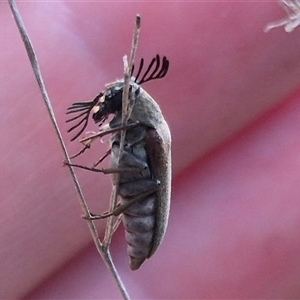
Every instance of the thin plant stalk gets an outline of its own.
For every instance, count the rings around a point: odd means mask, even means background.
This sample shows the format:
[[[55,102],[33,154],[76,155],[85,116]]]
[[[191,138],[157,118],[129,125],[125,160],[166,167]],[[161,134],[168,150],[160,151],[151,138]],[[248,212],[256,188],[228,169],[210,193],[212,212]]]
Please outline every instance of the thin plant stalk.
[[[32,68],[40,89],[43,99],[48,111],[51,120],[55,130],[61,147],[65,157],[66,162],[68,162],[71,175],[73,181],[75,186],[76,191],[79,197],[80,204],[84,213],[86,217],[91,215],[78,181],[72,166],[70,166],[71,162],[65,145],[63,139],[56,121],[55,115],[44,83],[36,55],[32,44],[23,22],[16,4],[14,0],[8,0],[9,5],[22,39],[28,55]],[[97,250],[101,256],[116,282],[119,289],[124,299],[130,299],[125,287],[122,282],[112,260],[108,247],[104,247],[99,238],[97,230],[92,220],[86,220],[87,223]]]
[[[130,116],[134,103],[130,103],[129,98],[129,90],[131,75],[133,64],[137,49],[140,31],[141,19],[139,15],[136,15],[135,26],[132,43],[129,64],[128,64],[126,55],[123,59],[124,67],[124,85],[122,97],[122,126],[125,127]],[[113,234],[117,227],[120,223],[120,219],[113,216],[109,218],[107,223],[105,235],[103,242],[104,247],[108,248],[111,243],[111,239]],[[117,194],[119,178],[119,174],[117,172],[115,179],[116,183],[113,187],[113,191],[111,195],[110,204],[110,211],[114,211],[117,205]],[[122,130],[120,140],[120,149],[117,164],[117,168],[119,164],[120,157],[122,157],[125,141],[126,130]]]

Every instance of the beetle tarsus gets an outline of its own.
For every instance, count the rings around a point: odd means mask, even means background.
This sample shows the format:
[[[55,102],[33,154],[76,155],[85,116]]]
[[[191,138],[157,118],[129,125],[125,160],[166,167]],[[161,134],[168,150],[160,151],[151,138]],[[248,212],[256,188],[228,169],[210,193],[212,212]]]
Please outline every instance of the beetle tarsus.
[[[95,220],[104,219],[113,215],[112,213],[106,212],[104,214],[100,215],[96,215],[92,213],[91,213],[88,215],[83,215],[82,217],[83,219],[92,221]]]

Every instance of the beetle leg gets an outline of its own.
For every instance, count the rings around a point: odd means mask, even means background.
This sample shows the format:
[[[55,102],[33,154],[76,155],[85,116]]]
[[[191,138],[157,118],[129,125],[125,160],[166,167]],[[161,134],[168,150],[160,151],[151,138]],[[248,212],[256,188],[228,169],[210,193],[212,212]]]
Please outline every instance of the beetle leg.
[[[130,123],[126,125],[122,125],[117,127],[112,127],[114,128],[109,127],[109,129],[107,129],[100,131],[97,133],[90,136],[84,138],[79,141],[82,143],[84,143],[89,141],[90,140],[94,140],[94,139],[99,137],[99,138],[104,136],[108,134],[114,133],[123,130],[125,130],[133,128],[139,125],[139,123],[137,120],[136,122]]]
[[[141,170],[144,170],[148,168],[148,166],[147,162],[143,161],[143,160],[127,151],[127,149],[125,148],[122,154],[122,156],[120,160],[120,164],[121,168],[125,168],[129,167],[133,168],[137,168]],[[119,155],[119,148],[113,146],[112,149],[114,155]]]
[[[140,172],[141,170],[142,169],[137,167],[135,168],[130,167],[126,168],[104,168],[100,169],[92,167],[82,166],[84,165],[72,164],[67,163],[69,162],[64,161],[63,164],[69,166],[75,167],[95,172],[99,172],[105,174],[121,173],[126,172]]]
[[[135,197],[140,195],[149,191],[156,191],[159,185],[160,185],[160,181],[155,179],[141,179],[143,180],[138,180],[136,181],[123,183],[119,185],[118,194],[119,195],[127,201],[131,201],[129,198]]]
[[[93,164],[93,167],[95,167],[103,161],[111,152],[111,147],[97,162]],[[86,145],[84,148],[75,154],[71,156],[70,155],[70,159],[72,159],[76,157],[85,152],[85,150],[90,148],[90,145]],[[65,161],[63,161],[64,165],[70,165]]]
[[[157,186],[151,190],[148,191],[143,193],[136,197],[132,199],[126,203],[119,206],[111,213],[112,215],[117,216],[125,211],[133,205],[138,202],[145,199],[147,197],[154,193],[157,189],[158,188]]]
[[[99,164],[110,154],[111,154],[111,148],[108,150],[107,151],[97,162],[93,164],[93,167],[95,167]]]
[[[93,141],[97,138],[103,137],[104,136],[108,134],[114,133],[119,131],[133,128],[140,124],[138,123],[140,122],[133,122],[135,123],[131,123],[124,126],[120,126],[103,130],[90,136],[81,139],[80,142],[84,144],[84,147],[79,151],[70,157],[70,159],[76,158],[77,157],[85,152],[86,150],[91,148],[91,145]],[[94,167],[98,165],[100,163],[111,153],[111,149],[109,149],[106,154],[97,161],[94,165]]]
[[[123,204],[118,204],[118,206],[111,212],[106,212],[101,215],[98,215],[90,214],[90,216],[83,216],[82,218],[89,220],[93,220],[102,219],[112,216],[117,216],[124,212],[125,211],[133,205],[138,202],[145,199],[147,197],[152,194],[158,189],[159,183],[158,181],[153,181],[153,186],[145,192],[142,193]]]
[[[86,144],[81,150],[74,154],[75,155],[70,156],[70,159],[72,159],[84,153],[86,149],[90,149],[90,144],[92,143],[86,143]]]

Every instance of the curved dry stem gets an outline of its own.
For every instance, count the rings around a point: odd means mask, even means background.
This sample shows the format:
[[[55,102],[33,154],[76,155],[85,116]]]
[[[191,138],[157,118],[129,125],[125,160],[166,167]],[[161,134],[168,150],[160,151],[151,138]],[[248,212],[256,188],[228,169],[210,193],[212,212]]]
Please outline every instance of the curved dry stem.
[[[41,73],[36,55],[33,47],[15,2],[14,0],[8,0],[9,4],[11,10],[25,47],[33,70],[35,76],[42,94],[44,102],[46,106],[51,120],[57,135],[58,139],[66,160],[69,165],[71,162],[65,145],[58,126],[56,120],[49,96],[46,89]],[[103,246],[98,236],[97,230],[92,220],[86,220],[96,247],[99,253],[116,281],[118,287],[124,299],[130,299],[130,298],[121,280],[115,267],[107,247],[103,247]],[[90,215],[90,212],[81,189],[73,168],[70,165],[69,168],[78,196],[79,196],[80,204],[85,215]]]

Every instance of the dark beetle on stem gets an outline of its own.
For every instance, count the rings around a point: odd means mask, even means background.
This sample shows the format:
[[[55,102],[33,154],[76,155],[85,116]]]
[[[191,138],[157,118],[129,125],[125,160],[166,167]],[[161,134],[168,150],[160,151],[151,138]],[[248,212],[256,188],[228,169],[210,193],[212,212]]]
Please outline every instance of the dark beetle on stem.
[[[134,103],[128,122],[129,127],[126,131],[124,148],[120,159],[120,129],[124,129],[122,125],[122,95],[124,84],[123,80],[116,81],[105,86],[105,90],[98,95],[93,101],[75,103],[68,109],[67,114],[79,113],[78,115],[68,120],[68,122],[80,119],[79,123],[70,128],[68,132],[72,131],[83,124],[81,130],[71,139],[74,140],[80,136],[86,127],[91,111],[93,120],[100,125],[100,130],[110,114],[114,115],[108,126],[110,134],[113,131],[110,141],[111,169],[120,169],[117,194],[122,198],[116,210],[110,214],[117,215],[123,213],[123,223],[126,231],[127,251],[130,258],[130,268],[134,270],[138,269],[144,261],[152,256],[161,242],[165,233],[168,221],[170,201],[171,173],[171,138],[169,128],[158,105],[154,100],[140,85],[148,81],[165,77],[169,67],[169,61],[163,56],[162,63],[158,54],[151,62],[141,79],[139,78],[143,68],[144,61],[142,58],[136,77],[130,81],[129,94],[129,102]],[[115,173],[111,178],[116,185]]]

